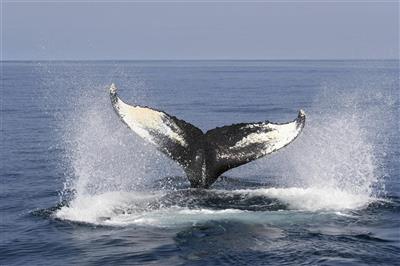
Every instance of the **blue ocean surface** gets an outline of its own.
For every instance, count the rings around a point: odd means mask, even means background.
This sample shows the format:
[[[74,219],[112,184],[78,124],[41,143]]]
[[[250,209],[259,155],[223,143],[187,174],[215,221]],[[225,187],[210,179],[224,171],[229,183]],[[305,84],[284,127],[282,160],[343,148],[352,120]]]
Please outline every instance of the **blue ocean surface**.
[[[325,61],[52,61],[2,62],[1,124],[0,265],[303,265],[399,265],[400,257],[399,78],[399,60]],[[305,110],[307,117],[305,130],[292,144],[275,153],[227,172],[208,190],[190,189],[182,169],[173,161],[142,140],[124,125],[113,111],[107,91],[112,82],[118,87],[120,97],[128,103],[154,107],[193,124],[204,131],[220,126],[243,122],[271,121],[281,123],[295,120],[299,109]]]

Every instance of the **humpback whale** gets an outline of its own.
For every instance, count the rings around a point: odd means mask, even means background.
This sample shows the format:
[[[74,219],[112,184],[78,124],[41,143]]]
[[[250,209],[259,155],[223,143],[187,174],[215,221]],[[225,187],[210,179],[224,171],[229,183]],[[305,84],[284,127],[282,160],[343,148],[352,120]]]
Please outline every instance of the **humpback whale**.
[[[156,148],[176,161],[184,170],[192,188],[209,188],[218,178],[222,173],[276,151],[286,146],[298,137],[305,124],[305,114],[303,110],[299,111],[296,119],[288,123],[278,124],[267,121],[252,123],[242,123],[219,127],[204,132],[193,125],[161,111],[145,106],[130,105],[118,98],[116,85],[112,84],[109,90],[112,106],[119,117],[129,128],[146,141],[152,143]]]

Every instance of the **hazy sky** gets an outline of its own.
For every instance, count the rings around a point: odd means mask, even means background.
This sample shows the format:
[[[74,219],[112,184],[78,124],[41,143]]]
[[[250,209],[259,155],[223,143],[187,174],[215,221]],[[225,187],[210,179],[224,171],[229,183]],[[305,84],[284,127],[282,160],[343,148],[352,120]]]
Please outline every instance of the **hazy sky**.
[[[303,1],[234,3],[190,2],[113,2],[28,2],[7,1],[2,3],[2,39],[4,60],[21,59],[316,59],[355,58],[359,59],[376,58],[398,58],[399,51],[399,5],[398,1],[388,2],[345,2],[341,1],[317,2]]]

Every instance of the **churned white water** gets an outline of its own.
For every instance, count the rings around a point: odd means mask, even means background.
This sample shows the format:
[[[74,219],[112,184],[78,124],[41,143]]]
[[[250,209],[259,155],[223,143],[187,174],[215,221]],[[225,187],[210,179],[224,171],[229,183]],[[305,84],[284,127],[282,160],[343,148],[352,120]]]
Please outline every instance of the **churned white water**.
[[[159,226],[177,226],[187,224],[194,224],[210,220],[215,220],[232,219],[247,222],[269,222],[270,216],[279,215],[280,211],[257,211],[241,210],[232,208],[222,209],[212,209],[194,206],[192,208],[177,206],[171,206],[154,209],[148,208],[148,203],[157,200],[162,194],[131,192],[111,192],[92,196],[81,196],[72,201],[70,205],[62,207],[55,215],[57,218],[80,222],[104,225],[117,226],[136,225]],[[223,194],[229,193],[239,195],[246,198],[257,197],[264,197],[277,199],[283,203],[288,204],[288,210],[294,210],[306,212],[326,211],[330,212],[345,211],[359,209],[366,206],[375,199],[367,196],[357,195],[348,193],[338,190],[327,190],[311,188],[261,188],[257,189],[249,189],[229,191],[219,191]]]
[[[277,199],[288,205],[290,209],[296,210],[313,211],[322,211],[320,210],[335,211],[358,209],[367,206],[367,204],[375,199],[367,195],[353,194],[337,189],[321,189],[313,187],[309,188],[301,188],[293,187],[291,188],[263,188],[251,190],[237,190],[233,192],[251,196],[263,196]]]

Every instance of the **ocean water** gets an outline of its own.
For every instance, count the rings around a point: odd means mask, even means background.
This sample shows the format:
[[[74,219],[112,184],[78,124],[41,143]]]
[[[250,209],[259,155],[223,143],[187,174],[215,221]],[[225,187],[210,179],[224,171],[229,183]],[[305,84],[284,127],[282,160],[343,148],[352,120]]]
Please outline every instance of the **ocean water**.
[[[1,124],[0,265],[94,265],[103,264],[126,265],[225,265],[399,265],[400,257],[399,78],[399,61],[391,60],[363,61],[61,61],[2,62]],[[294,143],[271,155],[227,172],[210,190],[190,189],[182,171],[178,165],[133,134],[115,115],[109,101],[108,88],[111,83],[116,83],[120,95],[126,102],[155,107],[195,125],[204,130],[233,123],[262,121],[285,122],[295,119],[298,109],[305,109],[307,119],[304,131]]]

